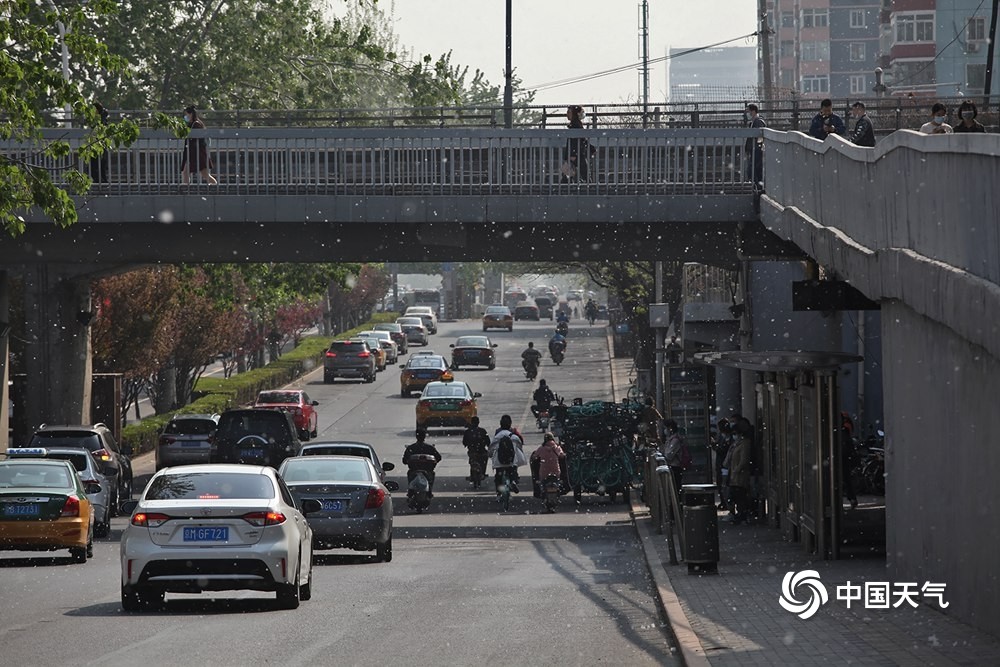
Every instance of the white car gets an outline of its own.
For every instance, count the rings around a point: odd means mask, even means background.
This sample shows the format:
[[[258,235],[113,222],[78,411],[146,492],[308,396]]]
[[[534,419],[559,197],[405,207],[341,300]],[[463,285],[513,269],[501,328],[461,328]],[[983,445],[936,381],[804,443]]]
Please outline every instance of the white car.
[[[407,340],[412,343],[418,343],[425,346],[428,344],[427,329],[424,325],[423,318],[415,316],[397,318],[395,322],[400,325],[407,337]]]
[[[436,314],[432,308],[428,306],[410,306],[403,315],[405,317],[420,317],[423,321],[428,331],[432,335],[437,333],[437,318]]]
[[[377,340],[379,345],[386,351],[387,357],[387,364],[394,365],[398,363],[399,352],[397,343],[392,338],[390,332],[384,331],[371,330],[358,333],[355,337],[364,337]]]
[[[165,592],[199,593],[205,591],[236,590],[273,591],[281,608],[293,609],[312,596],[312,532],[305,515],[321,510],[318,501],[305,500],[300,511],[286,486],[271,467],[228,464],[207,464],[164,468],[153,475],[140,500],[123,503],[123,510],[133,514],[121,537],[121,605],[126,612],[162,605]]]

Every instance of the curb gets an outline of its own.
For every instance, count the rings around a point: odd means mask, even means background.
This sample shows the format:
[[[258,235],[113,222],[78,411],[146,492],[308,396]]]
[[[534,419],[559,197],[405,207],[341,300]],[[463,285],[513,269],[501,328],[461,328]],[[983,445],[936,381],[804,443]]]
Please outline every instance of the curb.
[[[711,663],[678,598],[655,545],[656,535],[650,526],[648,511],[636,504],[634,496],[630,495],[630,515],[642,548],[647,569],[654,583],[659,601],[672,635],[679,650],[679,657],[684,667],[711,667]],[[609,356],[609,368],[612,380],[612,391],[616,402],[620,400],[620,391],[613,361],[613,340],[610,332],[607,336]]]

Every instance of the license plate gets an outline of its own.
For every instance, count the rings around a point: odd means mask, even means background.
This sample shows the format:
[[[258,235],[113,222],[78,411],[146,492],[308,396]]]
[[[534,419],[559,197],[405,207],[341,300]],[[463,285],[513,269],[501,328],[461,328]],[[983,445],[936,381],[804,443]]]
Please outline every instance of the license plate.
[[[240,457],[245,459],[248,458],[254,459],[257,458],[264,458],[264,451],[261,449],[240,449]]]
[[[434,372],[417,372],[415,376],[419,379],[431,379],[438,375]]]
[[[480,356],[480,352],[479,351],[471,350],[467,350],[465,351],[464,352],[464,356],[467,357],[476,357]]]
[[[188,542],[217,542],[228,541],[229,538],[228,527],[225,526],[221,527],[183,527],[183,541]]]
[[[454,411],[458,409],[458,404],[453,402],[436,402],[432,404],[432,410],[439,411]]]
[[[340,512],[344,511],[345,507],[345,502],[341,500],[321,500],[321,507],[322,511]]]
[[[40,514],[40,505],[36,504],[16,504],[12,505],[8,504],[3,507],[3,516],[11,517],[22,516],[36,516]]]
[[[196,442],[182,442],[181,445],[182,448],[198,448],[202,447],[202,443]]]

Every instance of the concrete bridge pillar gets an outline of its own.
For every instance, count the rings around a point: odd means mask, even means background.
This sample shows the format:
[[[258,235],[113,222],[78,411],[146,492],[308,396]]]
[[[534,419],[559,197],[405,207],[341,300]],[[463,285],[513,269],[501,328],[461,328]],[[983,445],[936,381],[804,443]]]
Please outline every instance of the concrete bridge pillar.
[[[27,374],[25,416],[30,429],[43,423],[58,424],[84,424],[90,421],[92,364],[90,333],[90,324],[94,315],[90,292],[90,277],[81,275],[79,266],[38,264],[27,268],[24,274],[25,323],[27,340],[24,364]]]

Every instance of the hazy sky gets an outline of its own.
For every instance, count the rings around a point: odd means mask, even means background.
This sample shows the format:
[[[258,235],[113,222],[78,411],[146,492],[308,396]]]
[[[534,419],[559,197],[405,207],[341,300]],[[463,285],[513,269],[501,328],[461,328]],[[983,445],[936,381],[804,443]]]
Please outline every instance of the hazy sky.
[[[639,31],[639,0],[512,0],[512,59],[515,72],[529,88],[640,62]],[[404,46],[436,56],[451,50],[453,63],[481,69],[493,84],[503,85],[505,22],[505,0],[395,0],[395,31]],[[703,46],[754,32],[757,0],[649,0],[649,59],[662,58],[669,47],[684,48]],[[638,71],[633,69],[582,83],[538,91],[536,103],[550,104],[634,101],[639,98],[640,82]],[[666,64],[661,62],[650,67],[650,100],[661,101],[666,98]],[[742,39],[730,44],[736,46],[753,45],[757,42]],[[389,0],[379,0],[388,11]]]

